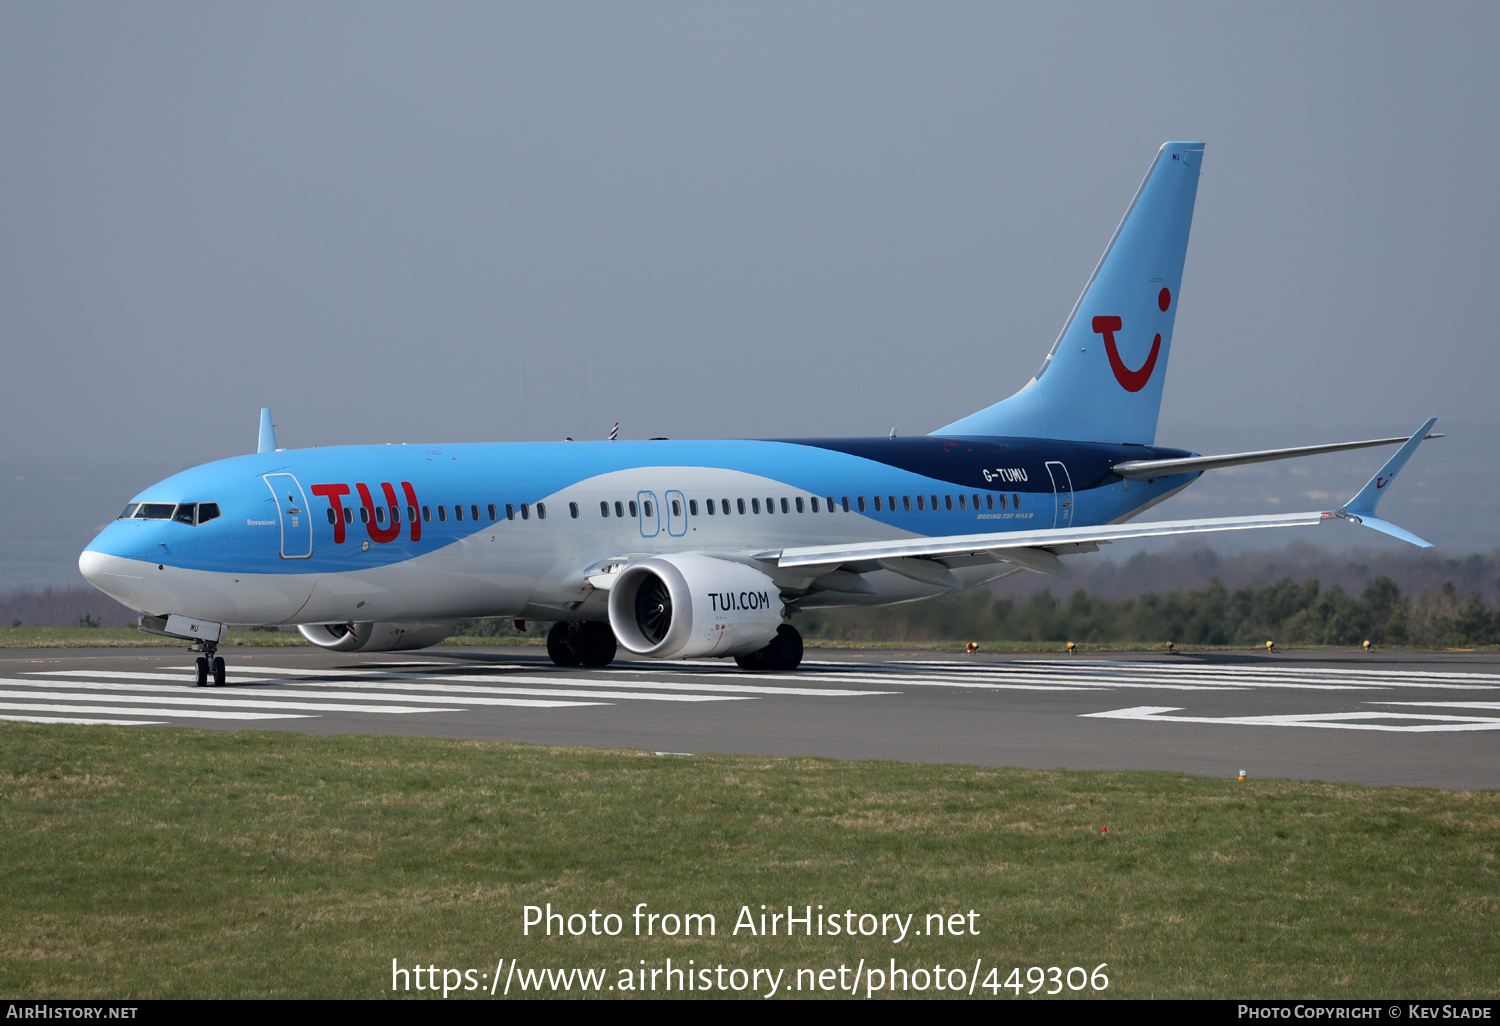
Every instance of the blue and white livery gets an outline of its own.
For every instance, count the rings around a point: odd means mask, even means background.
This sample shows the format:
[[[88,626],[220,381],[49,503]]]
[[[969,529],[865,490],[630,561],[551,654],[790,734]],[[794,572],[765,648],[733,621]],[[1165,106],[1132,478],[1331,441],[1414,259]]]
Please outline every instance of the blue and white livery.
[[[801,659],[801,639],[784,618],[797,609],[903,602],[979,585],[1022,570],[1067,576],[1061,557],[1125,538],[1310,525],[1343,518],[1423,546],[1428,543],[1374,515],[1383,491],[1434,423],[1430,420],[1408,439],[1383,439],[1208,457],[1154,444],[1203,150],[1201,142],[1170,142],[1162,148],[1041,368],[1019,393],[923,437],[346,446],[297,450],[278,449],[269,411],[262,411],[258,452],[186,470],[142,491],[81,555],[80,570],[95,586],[142,614],[142,629],[197,640],[199,684],[225,681],[224,662],[214,654],[229,624],[295,624],[313,643],[343,652],[416,648],[442,641],[459,619],[494,617],[555,621],[548,650],[559,665],[605,665],[621,646],[653,658],[734,657],[746,668],[793,669]],[[1132,524],[1137,515],[1187,486],[1207,469],[1405,441],[1398,454],[1344,507],[1331,511]]]

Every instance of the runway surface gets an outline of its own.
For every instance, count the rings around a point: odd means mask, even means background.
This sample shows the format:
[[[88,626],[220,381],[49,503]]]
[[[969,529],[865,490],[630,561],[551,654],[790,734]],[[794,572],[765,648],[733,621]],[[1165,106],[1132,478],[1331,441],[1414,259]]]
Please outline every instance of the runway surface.
[[[170,649],[30,650],[0,655],[0,719],[59,724],[170,724],[216,729],[279,729],[315,733],[398,734],[649,750],[665,754],[715,752],[1019,766],[1035,768],[1160,769],[1223,777],[1238,775],[1473,790],[1500,788],[1500,653],[1382,653],[1340,652],[1156,654],[1101,656],[963,654],[812,649],[797,672],[751,674],[722,661],[663,664],[621,660],[604,670],[558,670],[538,648],[442,648],[418,652],[351,656],[304,648],[222,650],[231,666],[228,686],[194,687],[189,653]]]

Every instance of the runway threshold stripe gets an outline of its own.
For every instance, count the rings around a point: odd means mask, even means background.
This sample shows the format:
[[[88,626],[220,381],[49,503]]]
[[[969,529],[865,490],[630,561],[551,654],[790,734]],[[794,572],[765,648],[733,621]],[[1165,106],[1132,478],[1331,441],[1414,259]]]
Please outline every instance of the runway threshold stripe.
[[[0,713],[0,721],[28,722],[46,724],[94,725],[136,726],[145,725],[165,725],[165,721],[76,718],[72,717],[19,715]]]
[[[0,711],[7,710],[22,712],[63,713],[87,713],[104,714],[119,713],[140,716],[201,719],[254,720],[296,718],[315,718],[306,715],[290,713],[262,713],[234,711],[198,710],[96,706],[76,706],[6,702],[0,702]]]
[[[364,690],[350,691],[321,691],[322,685],[310,685],[317,690],[299,690],[278,684],[271,688],[255,689],[230,685],[195,691],[194,700],[216,701],[218,696],[240,696],[335,698],[383,702],[399,699],[440,703],[552,707],[605,704],[593,700],[603,698],[627,700],[697,703],[754,700],[752,695],[672,695],[630,692],[585,691],[557,688],[504,688],[411,683],[357,682]],[[175,694],[188,683],[157,685],[97,682],[19,680],[11,679],[10,683],[59,688],[74,687],[119,690],[138,690],[160,693],[170,688]],[[510,697],[519,695],[558,698],[579,698],[587,701],[544,701],[537,698]],[[615,682],[603,681],[604,686],[618,686]],[[392,692],[372,695],[371,691]],[[458,711],[432,709],[426,711]]]
[[[616,673],[671,673],[671,670],[649,671],[612,670],[609,677],[575,677],[562,670],[555,676],[534,675],[530,668],[519,668],[516,673],[494,674],[486,667],[486,672],[433,674],[398,671],[389,673],[324,671],[327,675],[343,677],[361,685],[401,688],[408,682],[433,681],[459,685],[498,684],[509,690],[511,684],[532,684],[559,687],[582,686],[592,687],[639,688],[649,691],[704,692],[757,695],[762,694],[798,695],[813,697],[855,697],[890,693],[878,691],[814,688],[798,688],[741,684],[695,684],[679,681],[656,681],[633,683],[617,678]],[[259,672],[302,675],[304,671],[275,667],[256,667]],[[181,680],[189,672],[153,674],[150,679]],[[38,671],[55,675],[88,675],[93,671]],[[492,693],[495,689],[473,686],[475,692]],[[642,694],[634,696],[650,700],[651,696]],[[725,674],[732,679],[745,679],[731,674]],[[111,674],[93,673],[97,677]],[[780,679],[808,679],[792,677]],[[657,695],[655,700],[666,700]]]
[[[93,701],[127,703],[153,702],[178,706],[227,706],[270,709],[293,709],[312,712],[367,712],[383,714],[404,714],[428,712],[455,712],[459,709],[442,709],[429,706],[369,705],[330,703],[296,702],[237,697],[234,693],[217,692],[200,696],[101,694],[64,695],[52,694],[45,696],[55,701]],[[41,697],[35,692],[0,690],[0,698],[12,699]]]
[[[299,690],[278,686],[272,689],[227,686],[222,689],[193,690],[194,699],[213,704],[220,704],[219,696],[302,697],[324,699],[351,699],[359,701],[381,702],[396,698],[411,702],[429,702],[441,704],[494,705],[549,708],[570,706],[609,704],[591,701],[581,702],[502,697],[478,699],[443,693],[426,698],[419,694],[407,693],[389,696],[360,691]],[[61,681],[0,678],[0,684],[20,684],[35,688],[113,691],[155,695],[165,693],[180,694],[189,686],[185,684],[164,684],[160,685],[91,681]],[[595,693],[580,693],[585,698],[598,698]],[[441,711],[425,707],[424,711]]]

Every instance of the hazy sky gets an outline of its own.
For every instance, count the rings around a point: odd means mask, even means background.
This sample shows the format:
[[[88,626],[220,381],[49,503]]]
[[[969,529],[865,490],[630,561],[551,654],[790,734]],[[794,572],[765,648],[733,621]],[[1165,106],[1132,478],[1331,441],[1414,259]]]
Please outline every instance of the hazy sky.
[[[1426,416],[1493,424],[1500,355],[1491,296],[1496,275],[1500,4],[403,4],[6,3],[0,6],[0,438],[29,457],[175,453],[184,465],[253,449],[258,407],[273,407],[283,444],[602,437],[617,419],[624,437],[923,433],[1010,394],[1036,370],[1162,140],[1204,138],[1207,146],[1162,422],[1262,429],[1269,445],[1412,429]],[[1161,442],[1197,446],[1165,430]]]

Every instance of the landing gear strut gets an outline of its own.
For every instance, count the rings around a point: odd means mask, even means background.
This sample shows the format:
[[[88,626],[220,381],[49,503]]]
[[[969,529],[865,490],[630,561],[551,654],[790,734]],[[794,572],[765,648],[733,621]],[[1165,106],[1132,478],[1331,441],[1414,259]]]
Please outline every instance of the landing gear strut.
[[[209,686],[209,678],[212,674],[213,685],[222,686],[226,683],[226,667],[224,659],[216,655],[217,643],[205,642],[194,646],[192,650],[203,653],[195,661],[197,687]]]
[[[778,627],[777,634],[767,646],[750,654],[735,657],[737,665],[742,669],[754,671],[793,670],[799,666],[803,655],[803,642],[799,632],[792,625],[783,623]]]
[[[604,667],[614,660],[617,650],[617,644],[613,632],[607,623],[596,621],[575,622],[559,621],[550,630],[547,639],[548,655],[555,664],[562,667]]]

